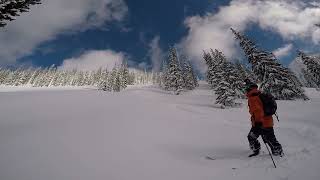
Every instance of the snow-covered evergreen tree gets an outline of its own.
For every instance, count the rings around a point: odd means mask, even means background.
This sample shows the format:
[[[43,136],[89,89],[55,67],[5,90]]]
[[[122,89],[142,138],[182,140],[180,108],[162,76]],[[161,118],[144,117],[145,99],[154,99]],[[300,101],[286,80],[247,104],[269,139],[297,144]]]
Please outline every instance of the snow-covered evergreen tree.
[[[52,84],[56,75],[57,67],[56,69],[55,65],[54,65],[50,66],[50,67],[45,75],[44,82],[43,86],[50,87],[48,86],[52,86]]]
[[[32,70],[30,68],[27,70],[22,70],[20,73],[19,77],[16,82],[15,85],[16,86],[23,86],[27,84],[32,76]]]
[[[120,72],[118,68],[115,68],[114,74],[113,77],[113,84],[112,88],[114,92],[120,92],[121,90],[121,85]]]
[[[299,51],[298,54],[302,61],[306,67],[306,71],[304,72],[305,74],[308,78],[310,83],[316,83],[314,84],[318,87],[320,87],[320,57],[316,56],[309,56],[303,52],[301,51]]]
[[[306,87],[315,88],[319,88],[319,85],[317,84],[315,79],[313,75],[309,73],[306,69],[303,69],[301,70],[303,75],[305,79],[305,85]]]
[[[19,68],[15,70],[10,72],[8,76],[5,81],[6,86],[7,85],[16,86],[18,85],[19,78],[20,80],[20,75],[22,71],[22,70],[23,69]]]
[[[265,51],[260,50],[252,41],[243,35],[233,29],[231,29],[237,39],[239,40],[241,48],[243,49],[249,62],[252,66],[253,71],[260,83],[261,83],[260,88],[262,91],[269,92],[275,96],[278,99],[290,100],[299,98],[300,99],[307,99],[306,95],[305,95],[300,83],[293,73],[287,68],[281,65],[273,54]]]
[[[135,81],[135,74],[133,72],[129,72],[128,81],[128,85],[134,85]]]
[[[221,104],[223,106],[233,106],[237,104],[234,100],[237,98],[244,98],[243,88],[244,90],[243,83],[243,79],[239,71],[233,63],[228,62],[226,58],[223,53],[217,50],[211,50],[210,53],[204,52],[203,57],[208,67],[207,72],[207,81],[211,86],[217,96],[216,101],[217,104]]]
[[[230,106],[234,106],[235,104],[236,95],[237,95],[233,85],[232,82],[233,77],[231,65],[230,63],[226,61],[225,57],[216,50],[217,56],[219,59],[215,61],[220,62],[217,69],[216,70],[213,82],[216,84],[215,93],[217,97],[216,100],[216,104],[219,104],[223,106],[221,107]]]
[[[166,75],[166,88],[171,91],[174,91],[178,96],[183,89],[183,81],[182,72],[176,50],[174,47],[171,47],[169,51],[168,60],[168,65]]]
[[[254,76],[251,70],[250,72],[250,69],[249,69],[243,64],[238,60],[236,60],[234,64],[235,68],[236,68],[241,79],[250,79],[252,83],[253,82],[256,82],[256,79],[254,79]]]
[[[227,61],[226,57],[223,54],[223,53],[218,50],[211,50],[211,53],[215,63],[214,73],[214,77],[212,81],[215,85],[216,83],[215,93],[217,96],[216,103],[225,106],[234,106],[236,103],[233,101],[237,98],[242,98],[243,96],[242,86],[243,84],[243,78],[242,80],[238,71],[232,63]]]
[[[92,82],[91,75],[89,71],[85,71],[84,74],[84,76],[83,85],[87,86],[91,84]]]
[[[163,88],[165,90],[169,90],[169,82],[167,78],[168,78],[168,63],[165,61],[163,61],[162,66],[161,72],[160,76],[161,76],[160,84],[159,84],[161,88]]]
[[[120,83],[121,89],[125,89],[126,88],[128,84],[129,74],[128,66],[126,61],[123,61],[120,67],[119,72]]]
[[[28,83],[29,84],[33,86],[36,86],[34,84],[41,71],[41,68],[38,68],[33,71]]]
[[[46,78],[47,80],[46,76],[48,71],[48,68],[43,68],[45,69],[40,69],[39,74],[34,81],[34,82],[33,86],[36,87],[40,87],[44,86],[45,82],[46,84]]]
[[[52,86],[60,86],[61,84],[63,73],[64,72],[60,70],[56,70],[56,72],[52,80],[51,85]]]
[[[198,86],[198,82],[193,69],[191,63],[189,61],[185,60],[184,62],[183,60],[183,71],[184,89],[188,90],[192,90]]]
[[[5,81],[10,73],[10,70],[6,69],[0,69],[0,84],[5,84]]]
[[[215,88],[212,86],[214,86],[212,81],[213,79],[214,74],[212,73],[214,72],[212,68],[213,68],[213,63],[214,65],[213,59],[210,53],[208,53],[204,51],[203,54],[203,59],[205,60],[207,67],[206,76],[206,80],[208,83],[209,84],[213,87],[211,88]]]
[[[107,67],[105,70],[101,71],[100,82],[98,84],[98,89],[101,90],[107,91],[111,91],[111,88],[109,80],[109,73],[107,69]]]
[[[112,91],[119,92],[121,89],[119,74],[119,71],[117,67],[114,67],[111,72],[108,78],[107,89]]]
[[[0,27],[2,27],[6,26],[7,23],[6,22],[14,20],[14,17],[18,16],[21,14],[19,13],[28,12],[29,9],[31,5],[41,4],[41,0],[1,0],[0,3]]]

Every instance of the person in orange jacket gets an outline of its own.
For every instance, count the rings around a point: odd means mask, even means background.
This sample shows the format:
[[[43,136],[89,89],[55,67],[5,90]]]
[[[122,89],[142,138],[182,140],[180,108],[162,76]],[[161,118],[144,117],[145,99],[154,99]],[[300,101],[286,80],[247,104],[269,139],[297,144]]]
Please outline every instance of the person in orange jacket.
[[[248,99],[249,112],[251,115],[251,122],[252,126],[248,135],[248,139],[250,147],[253,152],[253,154],[249,155],[249,157],[254,156],[259,154],[261,146],[258,140],[257,140],[260,135],[262,136],[263,141],[267,143],[270,147],[273,155],[278,156],[282,156],[283,154],[282,146],[281,145],[277,140],[274,133],[273,124],[273,120],[272,116],[266,116],[264,115],[263,104],[259,96],[260,92],[261,93],[258,89],[258,85],[254,83],[247,79],[245,80],[246,86],[246,95]]]

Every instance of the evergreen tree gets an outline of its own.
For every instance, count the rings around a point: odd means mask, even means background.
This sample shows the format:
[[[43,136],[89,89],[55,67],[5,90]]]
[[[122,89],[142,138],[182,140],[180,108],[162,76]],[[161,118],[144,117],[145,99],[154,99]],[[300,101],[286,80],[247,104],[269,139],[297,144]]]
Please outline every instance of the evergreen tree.
[[[214,75],[213,71],[214,73],[213,66],[214,64],[212,56],[211,57],[210,53],[206,53],[204,50],[203,55],[203,59],[205,60],[207,67],[206,76],[206,80],[208,83],[209,84],[210,84],[212,88],[214,88],[213,81]]]
[[[115,69],[113,79],[113,84],[112,88],[114,92],[120,92],[121,90],[121,85],[120,72],[118,68],[113,68]]]
[[[20,15],[20,13],[27,12],[28,12],[29,9],[31,5],[34,5],[42,3],[40,1],[42,0],[0,0],[0,27],[3,27],[7,25],[6,21],[13,21],[15,17]]]
[[[28,84],[33,85],[31,86],[35,86],[34,83],[39,75],[41,71],[41,68],[38,68],[34,70],[29,80]]]
[[[13,86],[17,86],[20,78],[20,74],[22,70],[23,69],[19,68],[13,71],[9,74],[7,79],[6,80],[5,84],[8,85]]]
[[[56,73],[57,69],[55,65],[51,65],[49,69],[48,70],[45,75],[43,87],[44,86],[48,87],[53,85],[52,84],[56,75]]]
[[[162,66],[161,76],[160,87],[161,87],[165,90],[169,90],[170,86],[169,87],[168,74],[168,65],[166,61],[163,61]]]
[[[128,81],[128,85],[134,85],[135,81],[135,76],[134,72],[129,72]]]
[[[252,66],[252,70],[261,84],[260,87],[261,91],[269,92],[278,99],[289,100],[300,98],[301,99],[307,99],[306,95],[304,94],[304,90],[302,89],[301,84],[295,76],[289,69],[281,65],[272,53],[266,52],[261,50],[249,39],[243,35],[231,28],[231,29],[235,36],[240,42],[240,46],[244,51],[249,62]]]
[[[231,89],[231,84],[226,81],[223,79],[222,78],[218,85],[215,91],[216,96],[217,96],[215,104],[220,104],[222,108],[227,107],[231,107],[235,106],[236,93]]]
[[[227,61],[226,57],[225,57],[221,51],[215,50],[216,51],[211,50],[211,53],[213,57],[215,64],[214,73],[214,79],[211,81],[217,85],[215,89],[215,94],[217,95],[216,102],[218,104],[220,104],[224,106],[233,106],[237,104],[234,102],[237,97],[243,97],[242,89],[243,89],[242,85],[243,79],[240,79],[240,76],[237,70],[233,64]]]
[[[193,68],[190,61],[189,61],[185,55],[180,55],[180,63],[182,71],[183,83],[183,88],[187,90],[191,90],[197,87],[198,85],[198,81]]]
[[[190,62],[188,61],[184,61],[183,64],[183,75],[184,85],[184,89],[188,90],[192,90],[198,86],[198,83],[194,72]]]
[[[107,69],[107,68],[104,70],[100,72],[102,72],[101,75],[100,82],[98,84],[98,89],[101,90],[107,91],[111,91],[111,89],[109,85],[109,73]]]
[[[46,79],[46,75],[48,71],[48,68],[44,68],[46,69],[40,69],[39,74],[34,81],[34,82],[33,86],[36,87],[40,87],[44,86]]]
[[[102,67],[98,67],[100,68],[95,72],[94,71],[93,80],[93,85],[98,86],[99,86],[100,82],[101,82],[102,72]]]
[[[232,77],[232,69],[230,64],[223,59],[224,57],[221,56],[222,59],[220,60],[219,69],[215,74],[215,78],[214,83],[216,83],[215,93],[217,97],[216,98],[216,104],[220,104],[223,106],[221,107],[230,106],[234,106],[235,104],[234,100],[236,99],[236,93],[232,84],[232,82],[230,76]]]
[[[5,69],[1,69],[0,72],[0,84],[5,84],[5,82],[10,73],[10,70]]]
[[[123,61],[120,67],[119,72],[120,83],[121,89],[125,89],[127,87],[128,83],[129,76],[129,72],[128,68],[127,63],[126,61]]]
[[[32,75],[32,70],[30,69],[26,70],[23,70],[20,72],[19,79],[17,80],[15,85],[17,86],[21,86],[26,85],[29,81]]]
[[[183,89],[183,80],[181,67],[180,67],[176,49],[173,47],[171,47],[169,51],[168,59],[168,63],[169,62],[166,76],[166,81],[168,90],[174,91],[176,95],[180,94],[180,93]]]
[[[243,80],[239,71],[233,63],[228,62],[226,58],[223,53],[217,50],[211,50],[211,53],[206,53],[204,50],[204,54],[203,58],[208,66],[207,75],[208,81],[217,96],[216,100],[216,104],[221,104],[223,107],[228,106],[233,106],[237,104],[233,101],[237,98],[244,98],[243,88],[244,90],[243,84]]]
[[[70,71],[65,71],[65,69],[62,73],[60,80],[60,86],[67,86],[71,84],[70,80],[71,81]]]
[[[119,70],[117,67],[114,67],[112,70],[112,71],[108,80],[109,86],[111,90],[115,92],[119,92],[121,89],[121,84]]]
[[[302,70],[302,74],[305,80],[305,86],[311,88],[319,88],[319,86],[317,84],[315,79],[313,75],[309,73],[306,69],[302,69],[301,72]]]
[[[304,72],[305,74],[308,78],[310,83],[314,82],[316,86],[319,87],[320,87],[320,57],[314,56],[309,56],[304,53],[305,52],[299,51],[298,54],[302,61],[306,67],[307,70]]]
[[[64,73],[62,70],[57,70],[54,76],[52,81],[51,86],[60,86],[62,81],[62,77]]]
[[[251,72],[238,60],[236,61],[235,61],[234,65],[237,70],[239,75],[241,79],[249,79],[252,81],[250,82],[255,82],[252,78],[249,72]]]
[[[91,85],[92,81],[90,72],[89,71],[85,71],[84,74],[84,80],[83,85],[86,86]]]

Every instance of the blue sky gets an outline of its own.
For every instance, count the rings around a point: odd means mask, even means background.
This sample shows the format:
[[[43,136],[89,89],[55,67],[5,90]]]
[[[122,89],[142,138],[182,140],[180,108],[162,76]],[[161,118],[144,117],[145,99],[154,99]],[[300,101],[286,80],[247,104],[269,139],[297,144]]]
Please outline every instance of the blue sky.
[[[71,35],[64,35],[58,36],[55,40],[43,43],[39,47],[39,51],[29,56],[19,59],[19,61],[32,61],[33,64],[43,66],[50,66],[52,63],[60,65],[65,58],[77,56],[87,50],[96,49],[94,50],[112,49],[116,51],[123,51],[129,54],[132,61],[139,62],[150,62],[149,58],[147,54],[149,48],[148,45],[151,40],[156,36],[161,36],[160,46],[165,50],[170,46],[180,41],[182,37],[186,35],[187,30],[183,23],[184,19],[188,16],[200,14],[205,14],[210,7],[213,9],[227,3],[227,1],[222,1],[217,4],[209,0],[202,0],[198,1],[190,0],[179,0],[175,1],[169,0],[126,0],[125,2],[128,7],[128,12],[125,18],[121,23],[117,22],[110,24],[106,24],[107,30],[98,28],[84,32]],[[52,49],[49,53],[41,53],[42,50]],[[123,27],[128,31],[122,31]],[[46,58],[46,62],[42,60]]]
[[[201,51],[211,48],[221,49],[229,59],[244,58],[240,56],[241,52],[228,29],[232,27],[244,32],[264,49],[275,52],[283,64],[288,65],[295,56],[296,49],[302,49],[316,54],[319,48],[320,32],[312,26],[316,18],[320,19],[320,5],[314,2],[301,3],[301,1],[291,1],[289,4],[287,0],[267,1],[239,0],[139,0],[68,0],[71,6],[66,6],[66,1],[58,0],[54,2],[47,2],[31,9],[30,13],[25,13],[15,21],[9,23],[8,27],[0,32],[0,56],[2,65],[12,65],[49,66],[53,64],[61,67],[65,61],[76,66],[83,61],[91,61],[85,58],[95,58],[94,53],[100,51],[109,51],[99,58],[106,56],[102,61],[111,58],[118,59],[127,58],[133,66],[150,67],[166,56],[166,51],[170,45],[176,45],[182,53],[187,54],[194,63],[199,67],[203,66],[201,58]],[[80,4],[74,7],[74,3]],[[50,15],[41,16],[45,13]]]

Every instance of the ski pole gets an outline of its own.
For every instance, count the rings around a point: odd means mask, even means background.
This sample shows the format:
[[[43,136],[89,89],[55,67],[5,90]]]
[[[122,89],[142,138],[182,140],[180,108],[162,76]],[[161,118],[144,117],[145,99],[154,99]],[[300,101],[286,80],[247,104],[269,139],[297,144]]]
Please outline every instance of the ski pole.
[[[279,121],[278,114],[276,112],[275,115],[279,123]]]
[[[270,151],[264,138],[263,139],[263,140],[265,144],[271,158],[274,166],[276,169],[276,164],[275,163],[272,155]]]

